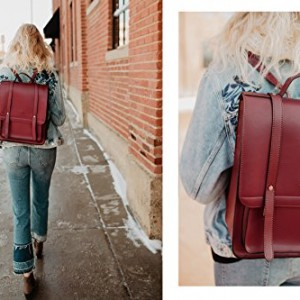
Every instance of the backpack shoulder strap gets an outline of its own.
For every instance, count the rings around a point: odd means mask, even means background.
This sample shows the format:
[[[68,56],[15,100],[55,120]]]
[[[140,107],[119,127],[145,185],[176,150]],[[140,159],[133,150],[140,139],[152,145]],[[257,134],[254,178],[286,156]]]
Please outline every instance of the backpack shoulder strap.
[[[10,68],[12,72],[15,76],[16,78],[19,82],[23,82],[21,78],[15,69]]]
[[[265,67],[261,62],[259,65],[259,60],[258,56],[249,51],[248,52],[248,60],[249,64],[259,72],[262,72],[265,68]],[[265,79],[271,83],[273,85],[279,89],[283,88],[282,87],[282,85],[277,79],[271,72],[269,72],[265,75]]]
[[[22,74],[28,77],[29,78],[31,83],[34,83],[36,76],[38,73],[37,69],[35,69],[37,68],[33,69],[33,73],[32,76],[30,76],[26,73],[22,72],[21,73],[17,73],[17,71],[11,68],[11,70],[15,76],[16,78],[19,82],[23,82],[20,76],[18,75],[21,74]]]
[[[38,71],[35,67],[33,70],[33,73],[31,77],[31,81],[34,82],[36,77],[38,73]]]

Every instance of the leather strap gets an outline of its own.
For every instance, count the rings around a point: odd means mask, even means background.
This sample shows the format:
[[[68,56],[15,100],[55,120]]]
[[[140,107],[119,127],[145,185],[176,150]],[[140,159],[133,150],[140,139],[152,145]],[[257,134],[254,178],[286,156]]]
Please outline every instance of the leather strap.
[[[269,94],[271,98],[272,106],[272,126],[270,147],[270,151],[266,184],[265,191],[264,223],[264,251],[265,257],[269,262],[274,258],[273,241],[273,229],[275,198],[277,178],[280,155],[281,146],[282,126],[283,110],[282,112],[282,97],[278,95]]]
[[[31,83],[34,83],[36,76],[38,73],[37,69],[35,69],[37,68],[33,69],[33,73],[32,76],[30,76],[26,73],[22,72],[21,73],[17,73],[17,71],[11,68],[11,70],[15,76],[16,78],[19,82],[23,82],[20,76],[18,75],[21,74],[22,74],[28,77],[29,78]]]
[[[279,93],[280,96],[282,97],[286,92],[288,88],[292,82],[294,80],[300,77],[300,73],[297,74],[293,76],[288,78],[285,82]]]
[[[37,85],[35,85],[34,90],[34,108],[32,122],[32,136],[33,140],[36,140],[37,132],[36,133],[37,125],[37,120],[38,104],[39,100],[38,95],[38,89]]]
[[[11,70],[15,76],[18,81],[21,82],[22,82],[22,80],[18,73],[16,72],[17,71],[11,68]]]
[[[13,87],[14,83],[15,82],[11,81],[9,87],[9,91],[7,103],[6,112],[7,112],[5,118],[5,125],[4,134],[5,138],[8,138],[9,133],[10,117],[11,107],[12,101]]]
[[[265,67],[263,64],[259,62],[259,57],[252,53],[253,52],[248,51],[248,61],[252,67],[256,69],[258,72],[262,73],[265,68]],[[282,88],[282,85],[277,79],[271,72],[269,72],[265,75],[265,79],[271,83],[271,84],[280,89]]]

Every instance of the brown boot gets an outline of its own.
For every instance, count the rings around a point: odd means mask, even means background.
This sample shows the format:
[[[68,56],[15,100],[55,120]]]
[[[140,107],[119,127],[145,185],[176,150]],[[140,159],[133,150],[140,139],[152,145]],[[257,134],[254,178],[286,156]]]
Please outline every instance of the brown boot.
[[[34,247],[35,253],[38,259],[41,259],[43,255],[42,253],[43,251],[43,242],[39,242],[36,240],[34,240]]]
[[[31,272],[29,276],[30,277],[27,277],[23,276],[24,284],[23,291],[25,295],[26,296],[27,296],[31,295],[36,285],[36,281],[34,277],[33,272]]]

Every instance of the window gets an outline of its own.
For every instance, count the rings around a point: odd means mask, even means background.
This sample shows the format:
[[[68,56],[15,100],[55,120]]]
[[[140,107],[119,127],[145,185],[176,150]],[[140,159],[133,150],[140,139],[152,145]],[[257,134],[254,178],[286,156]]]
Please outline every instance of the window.
[[[70,46],[71,62],[77,61],[77,46],[76,27],[76,23],[75,2],[73,5],[73,0],[70,4],[70,11],[69,9],[70,15]]]
[[[113,49],[115,49],[122,46],[127,45],[129,41],[129,0],[113,0],[113,31],[112,29],[113,35]]]

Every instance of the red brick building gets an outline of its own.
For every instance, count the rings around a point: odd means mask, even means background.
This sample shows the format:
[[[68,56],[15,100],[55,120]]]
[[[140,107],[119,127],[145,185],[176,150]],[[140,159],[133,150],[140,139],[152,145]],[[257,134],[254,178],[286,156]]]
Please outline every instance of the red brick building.
[[[53,16],[44,29],[46,37],[53,38],[52,46],[55,50],[56,64],[69,99],[73,102],[80,115],[83,125],[88,128],[97,136],[105,150],[117,166],[127,183],[127,198],[131,209],[137,219],[151,238],[161,238],[162,180],[162,0],[53,0]]]

